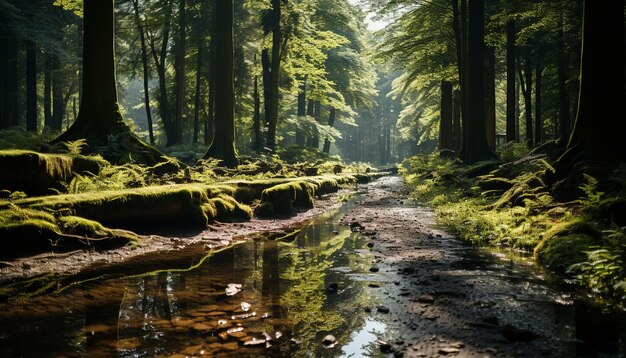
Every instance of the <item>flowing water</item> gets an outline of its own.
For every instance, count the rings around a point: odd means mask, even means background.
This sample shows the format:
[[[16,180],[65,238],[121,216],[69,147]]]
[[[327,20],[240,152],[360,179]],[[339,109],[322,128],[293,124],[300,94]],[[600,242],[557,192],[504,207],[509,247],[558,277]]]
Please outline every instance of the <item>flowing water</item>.
[[[338,223],[339,216],[354,206],[354,199],[337,211],[322,215],[282,240],[270,240],[266,237],[257,237],[231,248],[208,255],[200,245],[175,266],[191,269],[169,269],[131,276],[118,271],[118,277],[93,280],[69,286],[58,292],[0,306],[0,357],[92,356],[150,357],[159,356],[291,356],[296,357],[383,356],[376,339],[389,338],[394,329],[387,316],[365,309],[377,305],[382,298],[368,287],[372,255],[367,246],[369,239]],[[580,318],[578,312],[588,312],[569,303],[559,305],[566,312],[563,331],[579,326],[596,327],[593,333],[606,341],[598,343],[608,349],[608,353],[594,353],[589,356],[618,356],[619,323],[607,326],[606,322],[592,326],[594,314]],[[510,265],[508,260],[498,261],[493,255],[475,254],[466,261],[475,266],[496,267]],[[536,275],[529,271],[523,279],[536,280]],[[333,335],[336,340],[324,342],[326,335]]]

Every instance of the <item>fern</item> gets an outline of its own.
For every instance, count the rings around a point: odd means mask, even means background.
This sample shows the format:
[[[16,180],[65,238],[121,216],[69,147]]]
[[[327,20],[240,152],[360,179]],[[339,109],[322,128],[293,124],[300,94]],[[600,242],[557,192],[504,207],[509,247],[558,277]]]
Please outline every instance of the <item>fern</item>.
[[[584,195],[581,199],[578,200],[578,203],[581,204],[584,209],[588,210],[592,210],[596,208],[600,205],[602,199],[605,193],[597,191],[598,180],[588,174],[584,174],[585,180],[586,182],[579,187],[583,191]]]
[[[64,146],[66,151],[68,154],[76,156],[81,154],[86,147],[88,147],[87,141],[84,139],[78,139],[80,140],[63,142],[63,146]]]

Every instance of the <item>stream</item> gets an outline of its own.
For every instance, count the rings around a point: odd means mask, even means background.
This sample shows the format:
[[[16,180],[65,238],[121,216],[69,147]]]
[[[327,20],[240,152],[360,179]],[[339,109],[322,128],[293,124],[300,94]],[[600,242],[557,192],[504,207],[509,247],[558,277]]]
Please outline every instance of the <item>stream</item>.
[[[208,253],[203,245],[198,245],[179,260],[175,268],[128,276],[123,273],[72,285],[58,292],[0,305],[0,357],[90,356],[155,357],[215,356],[372,357],[402,356],[595,357],[623,357],[626,353],[626,320],[623,313],[605,311],[536,266],[524,255],[472,248],[433,228],[433,212],[402,200],[400,179],[391,177],[361,188],[358,194],[337,209],[316,217],[305,225],[289,229],[284,237],[260,235],[222,251]]]

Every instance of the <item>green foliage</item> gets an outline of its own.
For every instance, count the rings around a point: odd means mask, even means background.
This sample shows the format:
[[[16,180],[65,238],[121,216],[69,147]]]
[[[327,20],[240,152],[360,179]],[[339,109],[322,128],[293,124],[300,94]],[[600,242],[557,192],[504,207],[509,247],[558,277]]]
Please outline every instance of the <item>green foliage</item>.
[[[594,246],[591,251],[586,251],[587,260],[571,266],[569,271],[578,274],[578,278],[582,284],[596,292],[605,295],[616,298],[622,305],[626,304],[626,272],[624,258],[624,254],[626,251],[626,245],[619,248],[610,248]]]

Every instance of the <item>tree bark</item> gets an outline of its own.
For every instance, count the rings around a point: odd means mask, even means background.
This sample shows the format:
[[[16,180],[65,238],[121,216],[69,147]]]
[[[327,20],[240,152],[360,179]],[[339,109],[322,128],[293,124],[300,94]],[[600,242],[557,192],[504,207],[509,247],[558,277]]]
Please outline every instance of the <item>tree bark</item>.
[[[518,69],[520,81],[522,94],[524,98],[525,107],[526,143],[529,148],[533,147],[534,138],[532,114],[532,72],[531,53],[531,49],[527,47],[524,60],[524,71]]]
[[[517,100],[516,81],[516,35],[515,20],[512,19],[507,22],[507,44],[506,48],[507,64],[507,90],[506,94],[507,102],[506,108],[507,112],[506,119],[506,132],[507,142],[517,141],[518,139],[516,135],[516,104]]]
[[[95,151],[99,147],[108,145],[110,135],[119,138],[124,135],[125,140],[120,140],[118,144],[125,146],[123,153],[118,150],[106,154],[112,156],[108,159],[120,160],[131,154],[135,160],[148,164],[154,164],[160,160],[161,153],[134,137],[122,119],[118,104],[115,69],[114,30],[114,0],[85,0],[84,4],[83,91],[78,117],[70,128],[53,141],[53,143],[82,139],[86,139],[90,150]]]
[[[307,110],[307,116],[314,118],[314,114],[315,110],[314,108],[315,104],[315,101],[311,99],[308,99]],[[307,141],[306,146],[309,147],[313,147],[313,141],[318,128],[314,128],[315,133],[313,133],[313,135],[307,137]]]
[[[52,97],[51,93],[52,75],[52,57],[50,53],[46,53],[44,56],[44,94],[43,98],[44,108],[44,127],[50,128],[52,124]]]
[[[300,90],[298,94],[298,104],[297,117],[301,118],[306,116],[306,78],[300,86]],[[296,145],[300,146],[304,146],[306,143],[306,136],[303,130],[299,128],[296,128]]]
[[[138,4],[139,0],[133,0],[133,5],[136,25],[138,28],[140,37],[141,53],[143,72],[143,79],[144,101],[148,125],[150,145],[154,145],[155,141],[153,127],[153,123],[150,103],[149,72],[147,50],[146,46],[145,31],[140,19],[139,7]]]
[[[268,29],[272,34],[272,44],[271,59],[270,61],[268,51],[264,50],[263,55],[265,102],[265,114],[267,126],[268,126],[266,143],[269,150],[274,150],[276,146],[276,133],[278,117],[278,102],[280,74],[282,35],[280,24],[281,14],[281,0],[272,0],[272,8],[266,15],[266,22],[265,33],[269,34]]]
[[[535,65],[536,66],[535,75],[535,144],[537,145],[543,142],[543,131],[542,108],[542,72],[540,55],[538,50],[537,59]]]
[[[328,126],[332,128],[334,126],[335,122],[336,114],[336,109],[331,107],[329,115]],[[323,152],[328,154],[330,151],[331,143],[329,138],[326,138],[324,144],[323,148]]]
[[[203,71],[202,71],[204,59],[204,53],[205,49],[204,44],[205,40],[204,21],[207,21],[206,16],[206,0],[201,0],[201,12],[202,16],[198,39],[197,48],[198,50],[196,66],[196,81],[194,103],[194,122],[193,143],[197,143],[199,141],[200,123],[200,109],[202,105],[200,96],[201,92],[202,78]]]
[[[262,143],[261,130],[261,124],[260,101],[260,96],[258,82],[259,76],[255,74],[254,81],[254,91],[253,95],[254,99],[253,127],[254,133],[254,148],[257,153],[261,151],[263,147]],[[257,57],[255,54],[254,61],[256,66]]]
[[[461,14],[459,8],[459,0],[451,0],[453,12],[453,30],[455,38],[457,61],[457,67],[459,78],[459,89],[458,98],[455,90],[455,102],[454,100],[455,111],[458,111],[458,130],[456,127],[457,112],[455,112],[455,125],[454,132],[455,146],[454,150],[460,153],[462,144],[461,129],[461,115],[465,116],[466,111],[465,104],[467,82],[466,77],[466,34],[463,33],[467,31],[466,24],[466,7],[465,0],[462,0],[462,9]]]
[[[321,117],[321,105],[320,101],[315,101],[314,104],[314,111],[313,115],[317,123],[320,123]],[[312,138],[311,143],[311,147],[317,149],[319,149],[320,141],[320,137],[318,132],[316,131],[315,135]]]
[[[219,158],[226,167],[236,167],[238,163],[237,152],[235,148],[234,87],[234,44],[233,40],[234,8],[233,0],[219,0],[214,3],[215,35],[215,51],[221,55],[218,61],[216,58],[215,71],[215,84],[220,90],[216,91],[215,106],[215,135],[211,145],[203,158]]]
[[[469,0],[468,63],[467,73],[468,75],[467,107],[468,111],[467,121],[468,123],[464,132],[465,137],[462,154],[463,161],[467,164],[473,164],[480,161],[490,160],[494,159],[494,155],[489,148],[486,137],[485,120],[485,107],[484,100],[485,96],[484,79],[484,0]]]
[[[439,138],[439,150],[454,150],[453,127],[453,106],[452,87],[452,83],[445,80],[441,82],[441,100],[440,115]]]
[[[215,75],[216,73],[215,68],[217,61],[217,57],[215,35],[215,21],[213,21],[213,26],[211,26],[211,36],[209,46],[210,51],[209,53],[208,76],[209,89],[208,98],[208,107],[207,120],[205,123],[205,144],[208,145],[212,142],[214,136],[215,118],[215,98],[216,90]],[[215,5],[215,1],[213,1],[213,8]]]
[[[461,118],[461,93],[459,90],[455,90],[453,95],[454,99],[453,120],[454,147],[454,149],[457,153],[460,152],[462,143]]]
[[[560,132],[559,134],[561,138],[569,138],[570,132],[570,120],[569,99],[569,95],[566,83],[568,77],[567,70],[567,58],[565,52],[565,43],[563,26],[564,26],[562,17],[561,15],[558,34],[558,75],[559,97],[559,122]]]
[[[27,131],[33,132],[37,131],[37,52],[37,45],[31,40],[27,41],[26,58],[26,127]]]
[[[67,104],[69,100],[69,96],[74,92],[76,82],[72,82],[66,94],[63,93],[63,79],[61,71],[61,63],[58,54],[54,53],[52,57],[52,119],[50,129],[56,132],[61,132],[63,128],[63,117],[65,116]]]
[[[186,0],[179,0],[179,19],[178,28],[179,34],[176,45],[176,54],[174,67],[176,72],[176,114],[174,119],[175,137],[177,144],[183,144],[183,138],[184,114],[185,90],[185,64],[186,42]]]
[[[496,67],[495,49],[492,47],[486,47],[485,56],[485,115],[485,123],[486,137],[489,148],[494,153],[496,149],[496,87],[495,89],[496,72],[495,65]]]
[[[626,161],[623,139],[626,125],[624,120],[626,113],[624,54],[624,0],[616,0],[604,2],[585,0],[584,9],[581,73],[578,108],[576,120],[568,149],[578,151],[585,159],[614,163]],[[610,45],[606,39],[611,39]]]

